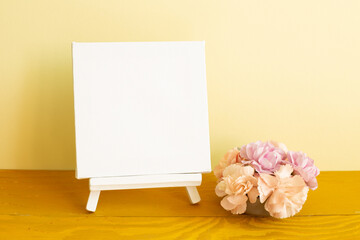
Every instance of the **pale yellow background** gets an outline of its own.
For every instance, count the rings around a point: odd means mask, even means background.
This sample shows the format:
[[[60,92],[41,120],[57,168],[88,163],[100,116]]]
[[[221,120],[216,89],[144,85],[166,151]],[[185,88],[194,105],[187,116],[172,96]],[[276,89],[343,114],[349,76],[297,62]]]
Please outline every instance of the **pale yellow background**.
[[[74,169],[75,163],[71,47],[71,41],[151,41],[206,40],[206,54],[212,158],[214,165],[228,148],[245,144],[251,141],[273,139],[285,142],[292,149],[305,151],[314,159],[321,170],[360,170],[359,150],[360,124],[360,1],[303,1],[183,1],[118,0],[110,1],[58,1],[39,0],[25,1],[1,0],[0,5],[0,168],[29,169]]]

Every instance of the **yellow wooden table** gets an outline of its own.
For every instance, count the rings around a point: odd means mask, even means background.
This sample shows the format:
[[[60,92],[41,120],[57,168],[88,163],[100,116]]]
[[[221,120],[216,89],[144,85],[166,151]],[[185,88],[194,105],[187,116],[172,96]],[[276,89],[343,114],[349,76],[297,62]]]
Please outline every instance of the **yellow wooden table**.
[[[185,188],[176,188],[106,191],[102,192],[96,213],[88,213],[85,208],[89,191],[87,180],[76,180],[73,171],[26,171],[0,170],[0,240],[21,239],[162,239],[301,239],[360,239],[360,172],[322,172],[318,178],[320,187],[315,191],[310,191],[308,199],[300,213],[294,217],[281,220],[268,217],[256,217],[243,215],[235,216],[223,210],[219,204],[220,199],[214,194],[215,178],[212,174],[204,174],[203,183],[199,190],[202,200],[198,205],[191,205],[187,197]]]

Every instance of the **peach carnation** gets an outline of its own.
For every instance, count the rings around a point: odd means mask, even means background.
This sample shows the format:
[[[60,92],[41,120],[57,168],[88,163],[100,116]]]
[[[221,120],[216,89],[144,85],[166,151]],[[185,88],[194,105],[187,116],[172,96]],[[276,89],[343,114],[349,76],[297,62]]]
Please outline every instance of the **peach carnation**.
[[[245,212],[247,204],[246,203],[249,198],[250,203],[255,203],[259,194],[257,187],[257,179],[254,175],[254,169],[250,166],[244,166],[238,163],[239,164],[233,164],[225,168],[223,172],[223,176],[221,181],[217,185],[215,190],[216,194],[220,197],[224,197],[221,202],[221,206],[226,210],[230,211],[234,214],[241,214]]]
[[[260,198],[260,202],[265,203],[264,208],[269,212],[271,216],[278,218],[284,218],[292,216],[299,212],[307,198],[307,194],[309,189],[304,181],[301,176],[298,175],[292,176],[293,169],[291,165],[287,164],[288,165],[282,165],[279,170],[275,172],[275,177],[269,174],[261,173],[259,174],[258,183],[258,187]]]
[[[230,165],[235,163],[240,162],[240,153],[238,148],[236,147],[234,148],[229,150],[219,162],[219,164],[214,168],[214,172],[215,176],[219,179],[223,177],[223,173],[224,169]]]

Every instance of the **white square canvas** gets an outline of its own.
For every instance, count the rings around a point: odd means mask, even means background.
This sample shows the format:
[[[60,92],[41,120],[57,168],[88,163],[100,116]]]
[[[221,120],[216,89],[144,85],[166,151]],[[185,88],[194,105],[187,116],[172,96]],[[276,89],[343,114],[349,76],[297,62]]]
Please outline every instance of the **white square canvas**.
[[[192,41],[190,42],[137,42],[103,43],[73,43],[73,62],[76,146],[77,178],[112,177],[159,174],[198,173],[211,171],[208,116],[205,62],[205,41]]]

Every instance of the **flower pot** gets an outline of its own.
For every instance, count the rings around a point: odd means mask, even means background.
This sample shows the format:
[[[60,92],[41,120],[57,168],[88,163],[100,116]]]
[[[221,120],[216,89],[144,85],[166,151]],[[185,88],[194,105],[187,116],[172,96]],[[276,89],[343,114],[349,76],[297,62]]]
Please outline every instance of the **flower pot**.
[[[247,202],[247,208],[245,212],[245,214],[250,215],[256,216],[267,217],[271,215],[266,211],[264,207],[264,203],[260,203],[259,197],[255,203],[253,203]]]

